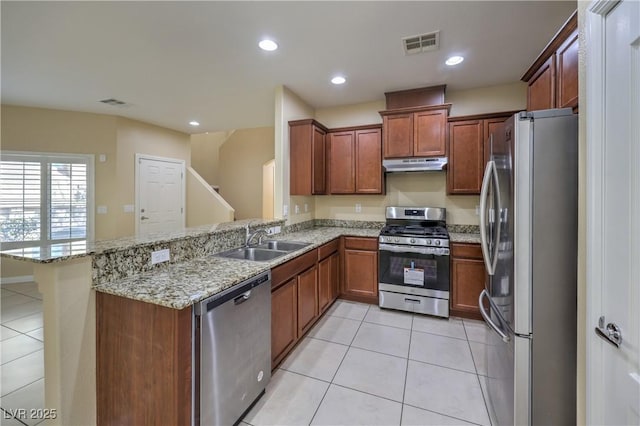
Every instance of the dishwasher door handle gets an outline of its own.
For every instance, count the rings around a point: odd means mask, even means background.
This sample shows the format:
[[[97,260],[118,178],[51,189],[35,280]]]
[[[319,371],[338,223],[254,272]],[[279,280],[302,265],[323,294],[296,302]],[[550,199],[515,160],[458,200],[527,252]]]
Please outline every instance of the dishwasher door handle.
[[[242,294],[234,299],[234,304],[237,305],[241,304],[248,300],[251,296],[251,290],[248,290],[248,291]]]

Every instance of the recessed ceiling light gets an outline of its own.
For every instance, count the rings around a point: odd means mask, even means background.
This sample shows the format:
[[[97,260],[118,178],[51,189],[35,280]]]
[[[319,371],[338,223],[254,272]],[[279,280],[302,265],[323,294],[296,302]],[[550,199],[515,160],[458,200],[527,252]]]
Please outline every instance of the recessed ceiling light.
[[[199,122],[195,121],[190,121],[189,123],[190,125],[196,127],[194,126],[199,126],[200,124]]]
[[[267,51],[273,51],[277,49],[279,45],[275,42],[271,40],[267,39],[264,39],[259,42],[259,47],[264,50]]]
[[[453,66],[461,63],[465,59],[461,56],[451,56],[453,57],[449,57],[446,61],[446,65]]]
[[[346,79],[344,77],[340,76],[336,76],[331,79],[331,82],[336,85],[340,85],[345,83],[346,81]]]

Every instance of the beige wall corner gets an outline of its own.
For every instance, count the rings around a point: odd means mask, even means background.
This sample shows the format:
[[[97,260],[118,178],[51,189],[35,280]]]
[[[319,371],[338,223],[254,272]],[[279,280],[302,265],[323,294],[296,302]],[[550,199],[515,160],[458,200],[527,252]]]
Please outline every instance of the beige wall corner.
[[[191,165],[202,178],[210,185],[216,186],[219,185],[218,173],[219,167],[219,150],[222,144],[233,134],[233,130],[229,131],[213,132],[191,135]]]
[[[114,237],[130,236],[135,234],[135,213],[124,213],[123,205],[135,204],[135,155],[140,154],[181,160],[185,160],[186,166],[190,166],[191,156],[191,142],[188,134],[125,118],[118,116],[116,141],[117,147],[117,173],[115,183],[112,188],[116,195],[116,202],[112,214],[115,218],[117,226]]]
[[[498,85],[466,90],[452,91],[445,92],[445,103],[453,103],[449,115],[453,117],[459,116],[516,110],[526,110],[526,96],[527,84],[523,82],[519,81],[510,84]]]
[[[311,213],[304,213],[303,209],[299,215],[294,213],[294,201],[290,198],[289,171],[289,136],[288,121],[315,117],[315,110],[293,92],[284,86],[280,86],[276,89],[275,98],[275,160],[276,164],[275,173],[274,208],[275,217],[284,217],[283,211],[285,204],[289,211],[287,219],[288,224],[300,222],[312,218],[315,206],[310,209]],[[314,204],[314,197],[310,197],[296,198],[295,202],[304,206],[305,202],[310,206]]]
[[[92,289],[91,258],[87,257],[78,260],[34,265],[34,274],[39,290],[43,295],[44,346],[45,368],[45,396],[44,407],[57,410],[57,418],[49,423],[59,425],[96,425],[96,346],[95,293]]]
[[[386,109],[385,100],[376,101],[350,105],[317,109],[315,113],[315,119],[324,125],[330,128],[334,128],[363,125],[376,124],[382,123],[382,118],[378,112]]]
[[[234,209],[226,202],[222,196],[212,189],[210,185],[191,167],[188,167],[186,172],[187,176],[186,183],[187,192],[186,201],[186,226],[191,227],[226,222],[234,221]]]
[[[235,219],[262,218],[262,167],[264,163],[274,158],[274,127],[262,127],[251,129],[237,129],[219,149],[219,171],[218,175],[220,190],[220,194],[235,210]]]
[[[4,258],[0,259],[1,279],[3,284],[6,283],[22,282],[33,281],[33,263]]]
[[[586,38],[586,15],[590,1],[578,1],[579,59],[579,98],[580,108],[582,112],[579,116],[579,184],[578,192],[579,196],[578,207],[578,266],[577,337],[577,424],[586,424],[586,413],[587,401],[586,397],[587,369],[586,359],[587,345],[587,323],[586,252],[586,171],[586,116],[585,112],[587,107],[585,42]]]

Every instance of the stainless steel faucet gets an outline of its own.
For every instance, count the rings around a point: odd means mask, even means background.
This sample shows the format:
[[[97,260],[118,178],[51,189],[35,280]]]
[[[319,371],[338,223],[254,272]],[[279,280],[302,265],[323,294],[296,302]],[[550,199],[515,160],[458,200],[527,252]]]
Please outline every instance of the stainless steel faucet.
[[[262,239],[263,237],[268,235],[267,231],[263,229],[261,229],[257,230],[250,234],[249,233],[248,224],[246,228],[247,236],[245,246],[249,247],[257,235],[258,237],[258,245],[262,244]]]

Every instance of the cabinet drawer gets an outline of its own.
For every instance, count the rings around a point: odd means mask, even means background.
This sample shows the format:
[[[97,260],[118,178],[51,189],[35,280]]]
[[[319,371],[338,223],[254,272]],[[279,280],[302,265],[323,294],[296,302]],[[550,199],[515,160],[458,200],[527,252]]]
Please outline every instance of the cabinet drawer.
[[[272,290],[283,284],[286,280],[315,265],[317,258],[317,249],[314,249],[288,262],[278,266],[272,269]]]
[[[378,242],[377,238],[357,237],[344,237],[344,245],[346,249],[353,249],[373,251],[378,251]]]
[[[318,259],[319,261],[327,257],[338,250],[339,248],[339,239],[335,239],[325,244],[318,248]]]
[[[483,259],[481,248],[479,244],[463,243],[451,243],[451,253],[453,257],[457,257],[479,259]]]

